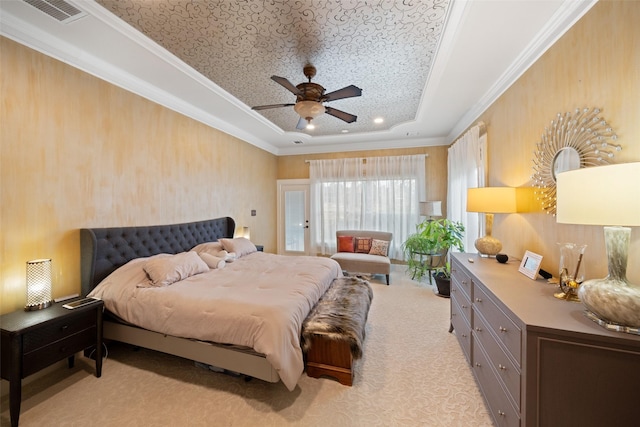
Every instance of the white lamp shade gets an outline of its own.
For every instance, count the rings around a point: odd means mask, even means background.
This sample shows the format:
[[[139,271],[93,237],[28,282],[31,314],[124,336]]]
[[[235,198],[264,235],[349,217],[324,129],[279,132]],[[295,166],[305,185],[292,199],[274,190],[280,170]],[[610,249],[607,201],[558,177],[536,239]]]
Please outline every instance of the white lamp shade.
[[[596,225],[640,226],[640,162],[582,168],[557,174],[557,223]]]
[[[441,201],[427,201],[425,202],[420,202],[419,204],[420,216],[442,216]]]
[[[496,213],[513,213],[518,212],[518,201],[516,188],[510,187],[484,187],[480,188],[469,188],[467,194],[467,212]]]

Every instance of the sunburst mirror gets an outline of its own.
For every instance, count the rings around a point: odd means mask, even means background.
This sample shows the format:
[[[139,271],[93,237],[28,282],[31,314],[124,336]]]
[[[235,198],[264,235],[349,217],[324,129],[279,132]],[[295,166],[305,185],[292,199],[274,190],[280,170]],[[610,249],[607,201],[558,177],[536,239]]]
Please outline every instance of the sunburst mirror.
[[[609,164],[613,158],[615,152],[622,150],[621,146],[613,143],[618,138],[613,130],[600,115],[601,110],[597,108],[576,108],[575,112],[558,113],[556,117],[544,131],[534,153],[533,166],[534,173],[532,177],[533,183],[536,188],[535,194],[543,209],[546,213],[555,216],[556,212],[556,175],[561,172],[579,168]]]

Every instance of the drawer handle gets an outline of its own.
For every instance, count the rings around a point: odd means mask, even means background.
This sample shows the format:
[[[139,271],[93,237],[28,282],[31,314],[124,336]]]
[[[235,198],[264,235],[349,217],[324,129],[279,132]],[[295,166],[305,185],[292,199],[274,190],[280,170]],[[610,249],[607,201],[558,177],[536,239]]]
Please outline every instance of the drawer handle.
[[[507,332],[507,329],[501,326],[500,325],[499,330],[500,332],[505,333]]]
[[[507,415],[503,412],[504,411],[499,410],[498,411],[498,415],[503,416]]]
[[[455,289],[451,289],[451,292],[455,292],[458,290],[454,288]]]
[[[465,305],[462,305],[463,310],[464,309],[469,308]]]
[[[479,368],[480,366],[481,368],[481,364],[477,362],[476,361],[475,366]]]
[[[462,280],[464,281],[460,282],[464,285],[467,285],[467,281]]]
[[[66,331],[64,330],[68,329],[68,325],[63,325],[61,328],[62,331]]]
[[[498,367],[499,369],[504,371],[507,370],[507,367],[503,365],[499,364],[498,363]]]
[[[481,298],[475,298],[475,301],[479,303],[483,301],[482,300]]]
[[[452,317],[456,316],[456,313],[451,313],[451,315]]]
[[[474,329],[478,332],[481,332],[482,330],[482,328],[478,327],[477,327]]]
[[[465,338],[467,337],[467,334],[462,334],[462,337]]]

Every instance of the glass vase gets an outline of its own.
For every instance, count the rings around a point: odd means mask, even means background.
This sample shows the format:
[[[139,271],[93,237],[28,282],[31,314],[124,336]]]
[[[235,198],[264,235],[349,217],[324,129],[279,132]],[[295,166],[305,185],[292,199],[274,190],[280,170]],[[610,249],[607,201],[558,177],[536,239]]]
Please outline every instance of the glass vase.
[[[560,292],[553,295],[559,298],[571,301],[579,302],[578,291],[580,284],[584,281],[585,271],[585,263],[583,259],[585,250],[588,245],[571,243],[558,243],[560,251],[559,276]]]

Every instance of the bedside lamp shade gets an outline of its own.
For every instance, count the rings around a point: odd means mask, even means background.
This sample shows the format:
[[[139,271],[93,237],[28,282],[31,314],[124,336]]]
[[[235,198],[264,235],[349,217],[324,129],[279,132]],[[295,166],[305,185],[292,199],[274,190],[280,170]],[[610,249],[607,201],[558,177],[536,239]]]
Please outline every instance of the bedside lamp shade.
[[[52,285],[52,278],[51,259],[39,259],[26,262],[27,302],[25,308],[26,311],[37,310],[49,307],[52,303]]]
[[[431,217],[436,216],[442,216],[441,201],[428,201],[424,202],[420,202],[419,204],[420,216],[427,216]]]
[[[514,213],[518,211],[517,206],[517,192],[516,188],[510,187],[484,187],[480,188],[469,188],[467,194],[467,212],[474,212],[485,213],[485,219],[486,223],[485,228],[486,235],[480,238],[475,241],[475,246],[480,254],[488,256],[494,256],[498,254],[502,248],[501,242],[497,239],[491,236],[493,223],[493,217],[494,213]]]
[[[610,329],[625,331],[633,329],[635,333],[640,333],[640,286],[630,284],[626,277],[626,271],[631,231],[630,226],[640,226],[640,162],[583,168],[557,174],[557,222],[562,223],[590,225],[615,225],[604,227],[605,243],[608,262],[608,274],[607,278],[584,281],[579,289],[579,295],[593,320]]]
[[[243,237],[250,240],[250,228],[246,226],[239,228],[235,233],[234,237]]]

